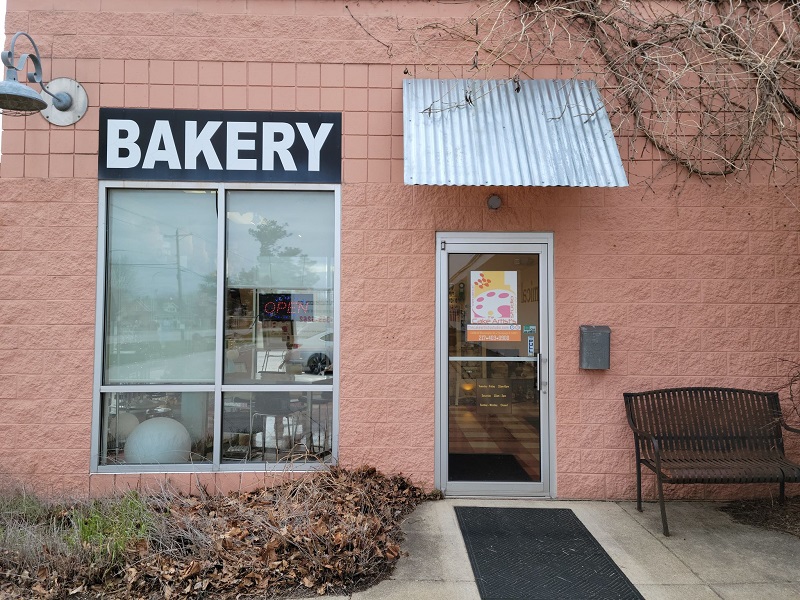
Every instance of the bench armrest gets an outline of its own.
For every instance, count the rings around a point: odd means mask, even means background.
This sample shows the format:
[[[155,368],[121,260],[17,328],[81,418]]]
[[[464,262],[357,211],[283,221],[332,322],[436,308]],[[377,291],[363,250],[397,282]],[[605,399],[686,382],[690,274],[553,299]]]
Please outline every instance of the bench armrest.
[[[633,425],[629,419],[629,425],[635,436],[649,439],[653,440],[656,438],[652,434],[644,430],[638,428]]]
[[[798,428],[791,426],[786,423],[784,419],[781,419],[781,426],[785,429],[789,431],[791,431],[795,433],[800,433],[800,428]]]
[[[660,469],[660,444],[654,435],[650,433],[635,427],[632,423],[628,422],[636,438],[641,438],[650,442],[652,446],[656,462],[659,469]],[[638,447],[637,449],[637,459],[638,457]]]

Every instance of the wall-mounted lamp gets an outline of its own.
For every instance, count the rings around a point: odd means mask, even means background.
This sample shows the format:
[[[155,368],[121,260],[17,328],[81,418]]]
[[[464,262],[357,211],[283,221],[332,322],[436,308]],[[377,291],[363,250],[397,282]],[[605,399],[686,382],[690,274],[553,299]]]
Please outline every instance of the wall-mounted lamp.
[[[53,124],[61,126],[72,125],[82,118],[88,108],[88,98],[84,89],[77,81],[67,78],[56,78],[48,84],[43,84],[41,61],[38,48],[31,36],[24,32],[17,32],[11,39],[9,50],[5,50],[0,55],[6,70],[5,80],[0,83],[0,108],[3,114],[24,115],[41,112],[43,117]],[[17,39],[21,36],[27,37],[33,48],[34,54],[21,54],[17,63],[14,62],[14,49]],[[18,81],[17,72],[23,72],[27,82],[39,84],[43,92],[39,95],[32,89]],[[33,66],[32,72],[26,67],[29,60]]]
[[[501,207],[502,203],[500,196],[496,194],[493,194],[488,197],[487,201],[487,205],[489,209],[493,210],[497,210]]]

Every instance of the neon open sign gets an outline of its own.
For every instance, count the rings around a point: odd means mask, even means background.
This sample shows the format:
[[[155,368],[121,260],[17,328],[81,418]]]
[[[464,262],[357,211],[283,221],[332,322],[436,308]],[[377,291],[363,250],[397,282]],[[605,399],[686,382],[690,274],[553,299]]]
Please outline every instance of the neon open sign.
[[[313,308],[313,295],[309,294],[259,294],[259,316],[262,321],[314,321]]]

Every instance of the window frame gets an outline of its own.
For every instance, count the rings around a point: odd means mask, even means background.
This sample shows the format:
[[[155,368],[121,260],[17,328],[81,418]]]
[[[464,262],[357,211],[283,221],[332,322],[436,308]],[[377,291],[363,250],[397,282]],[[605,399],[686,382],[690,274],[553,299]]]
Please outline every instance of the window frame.
[[[311,184],[184,182],[106,180],[99,181],[98,204],[96,303],[95,308],[95,344],[91,426],[90,473],[124,473],[286,471],[287,465],[283,462],[256,462],[228,463],[222,462],[222,434],[223,394],[227,392],[303,392],[332,392],[333,404],[331,430],[331,460],[335,465],[338,461],[339,425],[339,367],[341,260],[341,184]],[[215,371],[213,384],[141,384],[103,385],[105,330],[109,190],[116,189],[147,190],[216,190],[217,224],[217,273]],[[331,385],[293,383],[289,385],[265,384],[255,385],[223,384],[225,305],[227,192],[232,190],[243,191],[324,191],[333,193],[334,211],[333,337],[333,381]],[[110,465],[101,465],[102,394],[113,392],[143,392],[213,392],[214,412],[214,438],[213,457],[211,463]],[[326,468],[331,462],[315,462],[292,463],[292,470],[309,471]]]

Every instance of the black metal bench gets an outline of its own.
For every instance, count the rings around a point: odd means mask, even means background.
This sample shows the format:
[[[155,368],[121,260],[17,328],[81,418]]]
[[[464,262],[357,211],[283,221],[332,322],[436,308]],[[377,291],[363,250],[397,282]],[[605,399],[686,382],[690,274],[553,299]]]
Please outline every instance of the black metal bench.
[[[676,388],[623,394],[628,422],[634,433],[637,483],[637,509],[642,512],[641,471],[642,464],[655,472],[664,535],[669,536],[662,483],[780,483],[780,502],[784,502],[786,482],[800,482],[800,466],[786,459],[784,451],[782,428],[797,433],[800,429],[788,426],[783,419],[778,393],[724,388]]]

